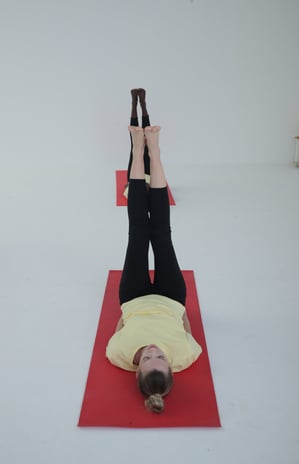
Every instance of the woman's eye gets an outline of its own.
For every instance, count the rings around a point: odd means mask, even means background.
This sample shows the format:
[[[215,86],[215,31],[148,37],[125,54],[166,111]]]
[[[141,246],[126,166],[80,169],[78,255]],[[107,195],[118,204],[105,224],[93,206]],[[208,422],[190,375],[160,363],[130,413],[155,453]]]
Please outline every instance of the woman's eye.
[[[163,359],[164,361],[165,357],[162,355],[158,356],[159,359]]]
[[[151,358],[147,357],[149,356],[144,356],[143,359],[143,361],[145,361]]]

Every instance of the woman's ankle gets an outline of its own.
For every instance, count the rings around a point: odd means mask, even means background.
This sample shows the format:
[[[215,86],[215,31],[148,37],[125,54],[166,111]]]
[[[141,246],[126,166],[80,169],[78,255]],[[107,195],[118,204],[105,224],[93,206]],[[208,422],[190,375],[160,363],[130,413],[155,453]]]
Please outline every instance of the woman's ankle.
[[[145,147],[141,145],[139,146],[135,145],[134,147],[133,145],[132,154],[133,160],[137,160],[142,159],[143,161],[144,148]]]
[[[157,147],[151,148],[149,150],[149,156],[151,160],[155,160],[156,159],[160,160],[160,149],[158,145]]]

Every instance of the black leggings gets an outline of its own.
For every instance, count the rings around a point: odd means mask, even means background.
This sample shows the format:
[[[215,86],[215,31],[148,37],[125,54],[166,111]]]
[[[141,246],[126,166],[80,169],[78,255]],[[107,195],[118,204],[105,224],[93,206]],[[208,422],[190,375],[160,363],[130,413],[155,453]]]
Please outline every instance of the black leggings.
[[[150,294],[164,295],[185,305],[186,295],[186,285],[177,261],[171,238],[170,219],[170,211],[167,187],[163,188],[151,188],[147,191],[145,180],[131,179],[129,183],[128,200],[129,237],[124,266],[120,283],[119,292],[120,304],[138,297]],[[154,279],[152,284],[149,274],[148,252],[150,241],[154,254],[155,268]]]

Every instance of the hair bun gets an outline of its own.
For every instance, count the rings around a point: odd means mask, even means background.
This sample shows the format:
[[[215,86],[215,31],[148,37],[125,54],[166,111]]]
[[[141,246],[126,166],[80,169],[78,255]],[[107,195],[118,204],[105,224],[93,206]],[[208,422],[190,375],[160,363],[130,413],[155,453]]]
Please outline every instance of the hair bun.
[[[157,413],[161,413],[164,409],[164,401],[162,397],[159,393],[155,393],[155,394],[150,395],[146,401],[145,399],[145,404],[146,408],[153,412]]]

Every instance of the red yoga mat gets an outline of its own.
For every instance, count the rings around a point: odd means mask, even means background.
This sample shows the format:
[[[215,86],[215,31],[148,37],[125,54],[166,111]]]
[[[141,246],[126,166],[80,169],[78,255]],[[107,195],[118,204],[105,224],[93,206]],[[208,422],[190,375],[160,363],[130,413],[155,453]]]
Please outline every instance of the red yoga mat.
[[[203,327],[201,317],[193,271],[183,271],[187,287],[187,295],[186,308],[191,325],[193,335],[203,348],[203,352],[195,363],[187,369],[174,375],[174,384],[172,390],[165,398],[165,409],[163,413],[157,414],[147,411],[144,405],[144,398],[137,388],[135,373],[122,370],[112,365],[105,356],[105,349],[109,339],[114,332],[118,320],[121,315],[118,299],[118,288],[121,271],[115,270],[109,272],[105,293],[91,361],[78,426],[87,427],[105,426],[138,428],[179,427],[221,427],[220,422]]]
[[[125,187],[128,181],[127,180],[127,170],[117,170],[116,173],[116,205],[119,206],[127,206],[127,200],[123,193],[125,189]],[[172,206],[176,204],[173,197],[173,196],[168,185],[168,190],[169,202]]]

